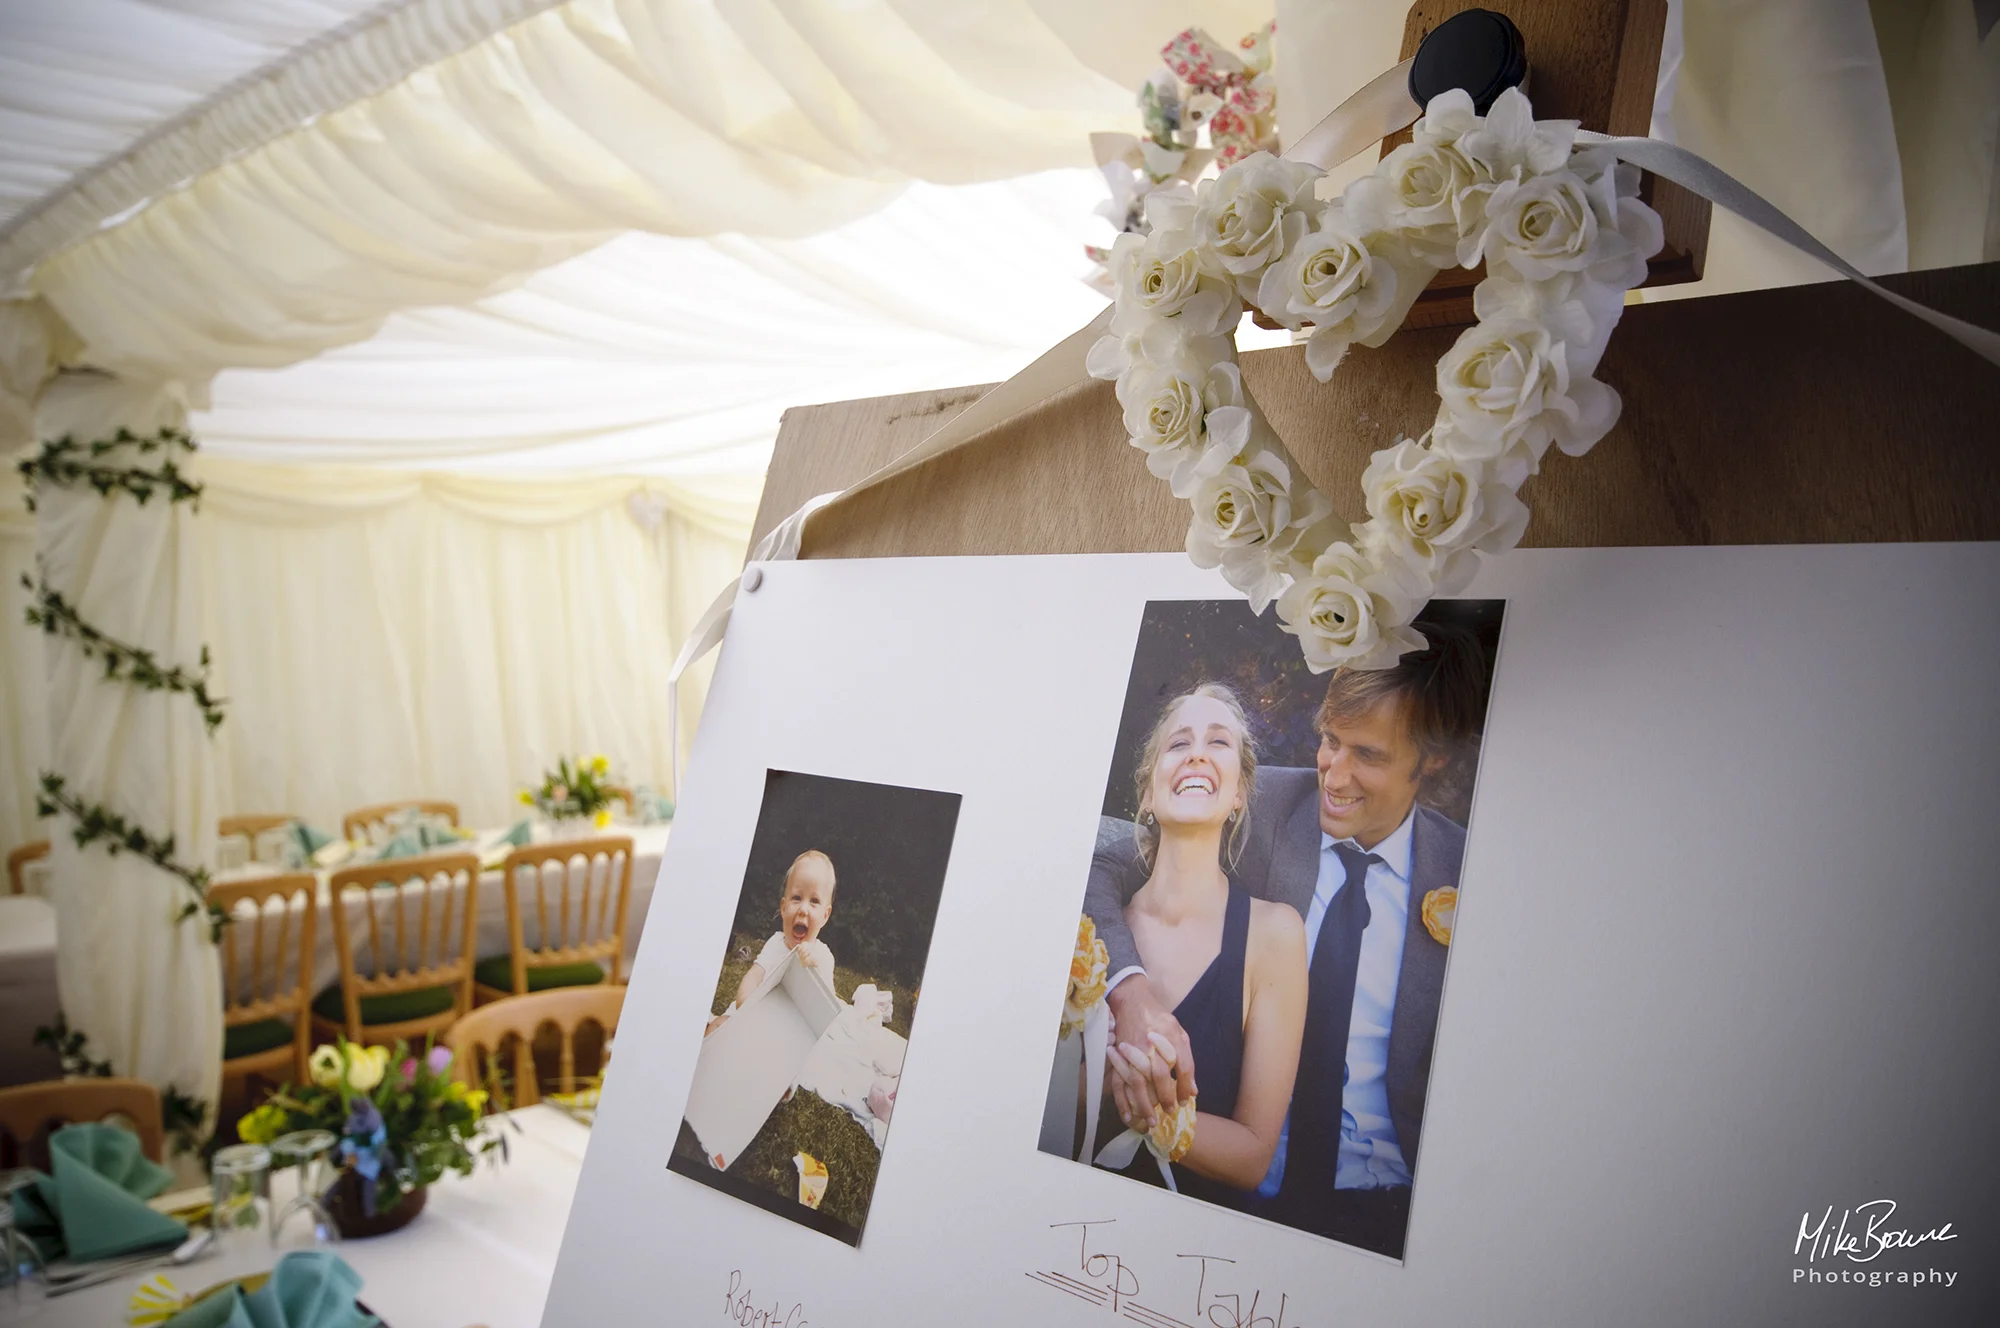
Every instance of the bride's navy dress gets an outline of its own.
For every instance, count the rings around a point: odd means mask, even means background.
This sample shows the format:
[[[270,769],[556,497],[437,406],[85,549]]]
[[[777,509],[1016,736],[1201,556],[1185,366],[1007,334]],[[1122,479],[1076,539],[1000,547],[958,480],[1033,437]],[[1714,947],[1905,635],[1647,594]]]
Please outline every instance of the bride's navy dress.
[[[1196,1067],[1199,1111],[1207,1116],[1233,1117],[1240,1087],[1244,1050],[1244,978],[1251,896],[1232,881],[1229,886],[1219,953],[1172,1012],[1188,1037]],[[1232,1208],[1244,1208],[1248,1192],[1199,1175],[1183,1164],[1172,1167],[1179,1192]],[[1158,1163],[1144,1147],[1121,1174],[1162,1186]],[[1115,1136],[1121,1125],[1111,1114],[1108,1135]]]

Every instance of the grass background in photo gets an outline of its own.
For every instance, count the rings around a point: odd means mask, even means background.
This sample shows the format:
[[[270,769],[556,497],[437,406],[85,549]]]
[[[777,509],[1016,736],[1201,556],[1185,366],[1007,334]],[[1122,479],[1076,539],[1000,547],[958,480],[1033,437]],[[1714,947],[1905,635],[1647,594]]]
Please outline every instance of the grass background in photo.
[[[798,1173],[792,1161],[794,1153],[805,1152],[828,1166],[828,1188],[818,1211],[857,1228],[864,1224],[881,1157],[868,1131],[842,1109],[825,1102],[812,1092],[799,1091],[776,1108],[726,1174],[789,1198],[797,1195]],[[867,982],[894,994],[894,1017],[883,1025],[907,1039],[915,995],[912,990],[839,964],[836,952],[835,988],[842,1001],[851,1001],[855,988]],[[711,1014],[720,1014],[733,1001],[737,987],[767,938],[739,931],[733,935],[712,1002]],[[688,1161],[707,1165],[691,1130],[683,1123],[674,1152]]]

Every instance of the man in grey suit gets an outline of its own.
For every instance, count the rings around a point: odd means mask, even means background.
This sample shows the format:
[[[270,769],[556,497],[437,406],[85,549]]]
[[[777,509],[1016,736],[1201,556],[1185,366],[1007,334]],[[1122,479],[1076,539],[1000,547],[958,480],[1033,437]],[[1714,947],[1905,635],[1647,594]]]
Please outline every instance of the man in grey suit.
[[[1462,858],[1465,829],[1419,799],[1472,769],[1484,718],[1487,679],[1483,653],[1469,632],[1422,622],[1429,644],[1387,671],[1336,671],[1316,720],[1321,739],[1315,769],[1261,767],[1249,809],[1246,840],[1230,874],[1253,895],[1294,905],[1306,921],[1309,962],[1308,1008],[1299,1068],[1286,1128],[1266,1180],[1242,1202],[1247,1211],[1401,1259],[1447,950],[1425,917],[1454,903]],[[1104,818],[1085,904],[1107,949],[1114,983],[1109,998],[1119,1044],[1146,1050],[1151,1032],[1163,1035],[1178,1051],[1174,1067],[1153,1051],[1148,1101],[1118,1101],[1120,1112],[1144,1117],[1195,1090],[1200,1072],[1177,1021],[1153,991],[1123,916],[1123,904],[1146,880],[1129,821]]]

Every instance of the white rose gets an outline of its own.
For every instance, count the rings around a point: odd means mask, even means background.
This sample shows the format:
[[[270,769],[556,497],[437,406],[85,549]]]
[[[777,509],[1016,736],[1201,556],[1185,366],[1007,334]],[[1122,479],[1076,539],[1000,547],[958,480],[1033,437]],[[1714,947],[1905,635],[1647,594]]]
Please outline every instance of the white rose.
[[[1349,184],[1346,195],[1361,204],[1385,213],[1382,224],[1401,233],[1414,254],[1433,267],[1447,267],[1458,261],[1458,247],[1463,239],[1478,235],[1484,223],[1486,199],[1493,186],[1451,142],[1414,141],[1394,149],[1371,173]]]
[[[1204,273],[1192,233],[1169,230],[1145,236],[1121,236],[1114,244],[1109,267],[1119,286],[1118,309],[1129,325],[1134,314],[1143,319],[1185,318],[1194,335],[1212,334],[1220,328],[1226,313],[1237,313],[1232,287]]]
[[[1625,290],[1599,282],[1585,273],[1559,273],[1544,281],[1525,281],[1509,271],[1480,282],[1474,293],[1475,317],[1482,322],[1525,320],[1538,324],[1566,347],[1565,363],[1572,377],[1592,374],[1624,310]]]
[[[1146,453],[1149,471],[1168,481],[1176,497],[1189,498],[1201,481],[1227,467],[1250,440],[1251,420],[1237,365],[1231,362],[1208,364],[1185,354],[1165,363],[1141,361],[1119,379],[1117,391],[1131,443]]]
[[[1220,567],[1225,580],[1248,596],[1253,613],[1261,614],[1282,589],[1287,575],[1292,571],[1291,556],[1304,532],[1330,514],[1331,506],[1325,496],[1306,486],[1293,490],[1289,469],[1277,454],[1261,449],[1241,464],[1232,464],[1202,482],[1193,495],[1193,517],[1185,545],[1192,561],[1202,568]]]
[[[1586,450],[1617,421],[1619,400],[1608,387],[1586,376],[1571,377],[1566,346],[1540,324],[1526,319],[1504,319],[1468,328],[1438,364],[1438,386],[1444,414],[1451,426],[1450,452],[1466,459],[1493,461],[1508,457],[1510,469],[1532,475],[1551,440],[1573,456]],[[1505,482],[1519,482],[1507,473]]]
[[[1309,572],[1297,579],[1276,601],[1281,628],[1299,639],[1308,667],[1315,673],[1342,666],[1369,669],[1391,667],[1406,651],[1423,648],[1424,638],[1407,625],[1427,596],[1401,569],[1379,566],[1350,544],[1337,542],[1316,558]]]
[[[1574,172],[1561,170],[1520,182],[1499,185],[1489,201],[1483,248],[1489,272],[1508,267],[1530,281],[1545,280],[1559,273],[1581,271],[1601,260],[1599,200],[1593,199],[1590,187]],[[1627,246],[1625,240],[1609,227],[1606,241],[1619,249]],[[1615,197],[1600,200],[1610,208],[1615,221]]]
[[[1569,161],[1579,123],[1572,121],[1535,121],[1529,99],[1516,87],[1502,92],[1481,122],[1464,129],[1453,142],[1479,172],[1494,182],[1521,181],[1531,176],[1563,169]]]
[[[1281,256],[1289,240],[1304,232],[1315,204],[1313,190],[1320,173],[1316,168],[1258,152],[1233,165],[1197,193],[1192,226],[1206,262],[1235,281],[1243,298],[1254,298],[1261,272]]]
[[[1450,136],[1433,129],[1426,141],[1450,142],[1471,166],[1476,181],[1459,195],[1460,231],[1456,257],[1461,266],[1471,267],[1478,263],[1492,197],[1499,185],[1519,184],[1535,176],[1563,169],[1569,161],[1577,126],[1576,121],[1535,121],[1527,98],[1515,88],[1502,93],[1484,119],[1467,122],[1460,113],[1470,106],[1454,102],[1452,113],[1440,119],[1435,113],[1425,118],[1450,126]],[[1433,102],[1434,111],[1440,101],[1454,94],[1444,94]]]
[[[1307,365],[1321,382],[1327,382],[1352,343],[1379,344],[1378,334],[1392,332],[1423,283],[1420,272],[1412,272],[1414,280],[1406,283],[1387,251],[1399,248],[1395,237],[1383,232],[1363,234],[1337,205],[1324,210],[1317,226],[1294,241],[1282,260],[1264,272],[1256,303],[1273,319],[1293,328],[1309,322],[1315,329],[1307,348]]]
[[[1463,89],[1455,88],[1436,94],[1426,106],[1424,115],[1412,125],[1412,142],[1443,145],[1456,143],[1466,132],[1478,128],[1481,122],[1470,94]]]
[[[1405,439],[1374,454],[1361,480],[1372,527],[1392,556],[1424,572],[1434,581],[1436,594],[1453,594],[1464,588],[1476,570],[1475,550],[1495,553],[1514,546],[1525,529],[1529,513],[1509,486],[1490,477],[1480,463],[1427,448],[1422,442]]]

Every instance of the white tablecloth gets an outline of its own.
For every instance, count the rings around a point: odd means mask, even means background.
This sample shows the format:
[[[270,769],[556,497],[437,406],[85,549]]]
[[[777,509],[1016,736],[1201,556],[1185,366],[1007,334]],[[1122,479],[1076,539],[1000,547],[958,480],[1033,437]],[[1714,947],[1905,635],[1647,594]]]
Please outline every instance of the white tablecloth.
[[[341,1243],[335,1250],[364,1278],[360,1298],[392,1328],[534,1328],[538,1325],[590,1132],[554,1108],[540,1104],[495,1119],[520,1126],[506,1132],[512,1157],[504,1164],[483,1163],[471,1177],[448,1176],[430,1188],[425,1209],[409,1226],[388,1235]],[[148,1271],[46,1301],[41,1313],[26,1323],[51,1326],[121,1325],[131,1296]],[[199,1290],[225,1278],[268,1269],[275,1256],[262,1244],[170,1270],[168,1276],[183,1293]]]
[[[0,1087],[54,1077],[58,1069],[53,1057],[30,1044],[34,1029],[51,1023],[57,1010],[56,933],[53,909],[45,898],[0,896]],[[614,827],[608,834],[629,834],[635,843],[623,973],[629,975],[671,825]],[[502,873],[497,870],[482,873],[479,893],[477,958],[507,953],[508,941]],[[325,882],[322,872],[320,912],[316,925],[313,991],[318,991],[337,977],[338,965]],[[240,879],[244,873],[230,873],[217,879]]]

